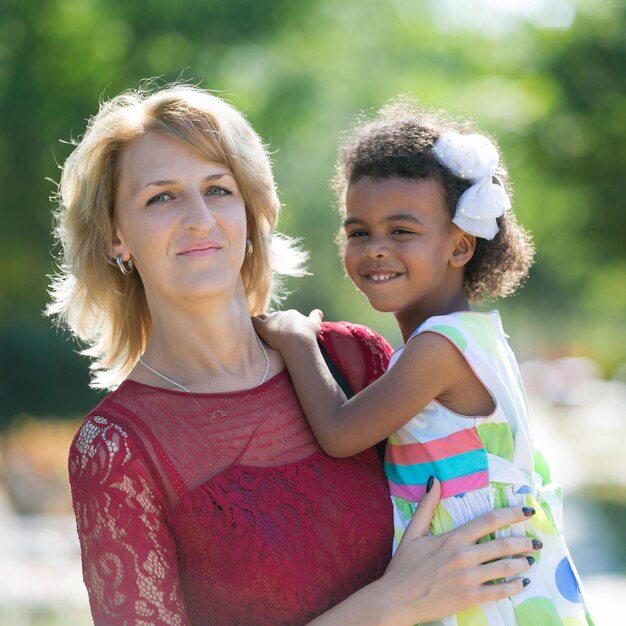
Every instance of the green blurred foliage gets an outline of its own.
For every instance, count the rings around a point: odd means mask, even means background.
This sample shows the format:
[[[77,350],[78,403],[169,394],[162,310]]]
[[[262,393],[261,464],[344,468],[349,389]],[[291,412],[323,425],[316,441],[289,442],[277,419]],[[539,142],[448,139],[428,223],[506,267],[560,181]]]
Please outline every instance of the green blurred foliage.
[[[101,98],[108,98],[150,76],[164,82],[181,77],[216,91],[244,111],[273,150],[276,176],[285,207],[280,229],[300,237],[311,252],[310,268],[314,275],[292,283],[287,305],[304,310],[321,306],[328,319],[349,319],[372,325],[396,343],[399,339],[393,319],[374,313],[344,278],[333,237],[339,223],[329,188],[338,136],[362,109],[370,113],[398,93],[412,94],[429,106],[472,118],[499,138],[516,191],[514,204],[520,220],[534,232],[539,255],[529,281],[517,297],[501,304],[515,347],[524,356],[578,352],[597,358],[607,372],[625,359],[622,319],[626,304],[626,268],[623,243],[626,100],[624,65],[626,58],[626,6],[617,0],[546,0],[527,4],[483,2],[464,3],[459,0],[307,0],[186,0],[175,4],[164,0],[4,0],[0,7],[0,182],[5,195],[0,243],[0,417],[26,411],[42,414],[70,414],[87,410],[98,398],[86,389],[87,363],[74,354],[76,346],[55,335],[40,313],[46,302],[47,275],[53,271],[50,202],[61,165],[71,150],[68,140],[79,137]]]

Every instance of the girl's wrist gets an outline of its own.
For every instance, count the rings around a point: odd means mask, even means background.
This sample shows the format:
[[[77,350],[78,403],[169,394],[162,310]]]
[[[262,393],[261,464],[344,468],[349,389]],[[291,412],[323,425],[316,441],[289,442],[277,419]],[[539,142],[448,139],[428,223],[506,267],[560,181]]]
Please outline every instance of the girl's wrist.
[[[283,348],[288,351],[299,351],[303,349],[310,351],[316,347],[317,339],[315,335],[306,331],[297,331],[283,337]]]

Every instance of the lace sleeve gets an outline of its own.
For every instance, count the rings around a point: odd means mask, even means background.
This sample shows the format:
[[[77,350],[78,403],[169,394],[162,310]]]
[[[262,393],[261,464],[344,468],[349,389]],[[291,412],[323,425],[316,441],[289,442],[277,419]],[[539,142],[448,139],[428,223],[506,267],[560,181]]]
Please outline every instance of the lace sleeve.
[[[70,450],[69,471],[73,502],[81,548],[84,581],[88,591],[95,626],[126,625],[146,626],[160,624],[185,626],[189,624],[181,593],[174,540],[165,521],[165,506],[159,489],[155,484],[139,450],[124,430],[104,417],[93,416],[87,419],[75,437]]]

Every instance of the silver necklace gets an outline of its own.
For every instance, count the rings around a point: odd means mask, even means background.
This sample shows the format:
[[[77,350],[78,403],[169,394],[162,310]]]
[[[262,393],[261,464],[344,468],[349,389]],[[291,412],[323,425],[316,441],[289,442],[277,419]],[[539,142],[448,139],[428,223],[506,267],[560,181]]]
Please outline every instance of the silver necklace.
[[[177,382],[169,378],[163,374],[146,364],[140,356],[138,361],[147,369],[164,380],[186,392],[191,394],[192,392],[188,388]],[[259,336],[255,333],[254,335],[263,353],[265,361],[265,369],[262,377],[257,386],[259,386],[266,381],[269,371],[270,364],[267,352]]]

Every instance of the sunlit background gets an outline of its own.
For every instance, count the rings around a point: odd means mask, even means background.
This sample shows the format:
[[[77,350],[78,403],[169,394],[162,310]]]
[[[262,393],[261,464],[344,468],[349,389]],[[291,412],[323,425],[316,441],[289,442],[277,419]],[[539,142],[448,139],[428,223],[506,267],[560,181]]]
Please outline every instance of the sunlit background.
[[[67,483],[66,450],[82,415],[98,402],[99,396],[88,390],[87,364],[68,337],[54,332],[40,314],[46,302],[47,275],[53,272],[50,203],[61,165],[99,103],[149,76],[164,82],[180,77],[215,91],[243,110],[271,148],[284,211],[280,229],[300,237],[311,254],[311,276],[291,283],[286,306],[323,309],[327,319],[345,319],[370,325],[397,345],[400,339],[392,318],[373,313],[344,277],[333,240],[339,221],[329,189],[338,136],[361,110],[370,113],[400,92],[413,95],[429,106],[472,118],[499,138],[515,189],[514,206],[520,221],[533,231],[539,254],[530,278],[517,296],[497,304],[523,368],[538,446],[551,460],[554,477],[565,485],[565,532],[585,584],[597,626],[617,625],[626,591],[626,454],[626,349],[625,345],[626,269],[624,249],[626,201],[626,4],[621,0],[205,0],[170,2],[163,0],[2,0],[0,9],[0,187],[2,191],[0,238],[0,623],[12,626],[90,624]]]

